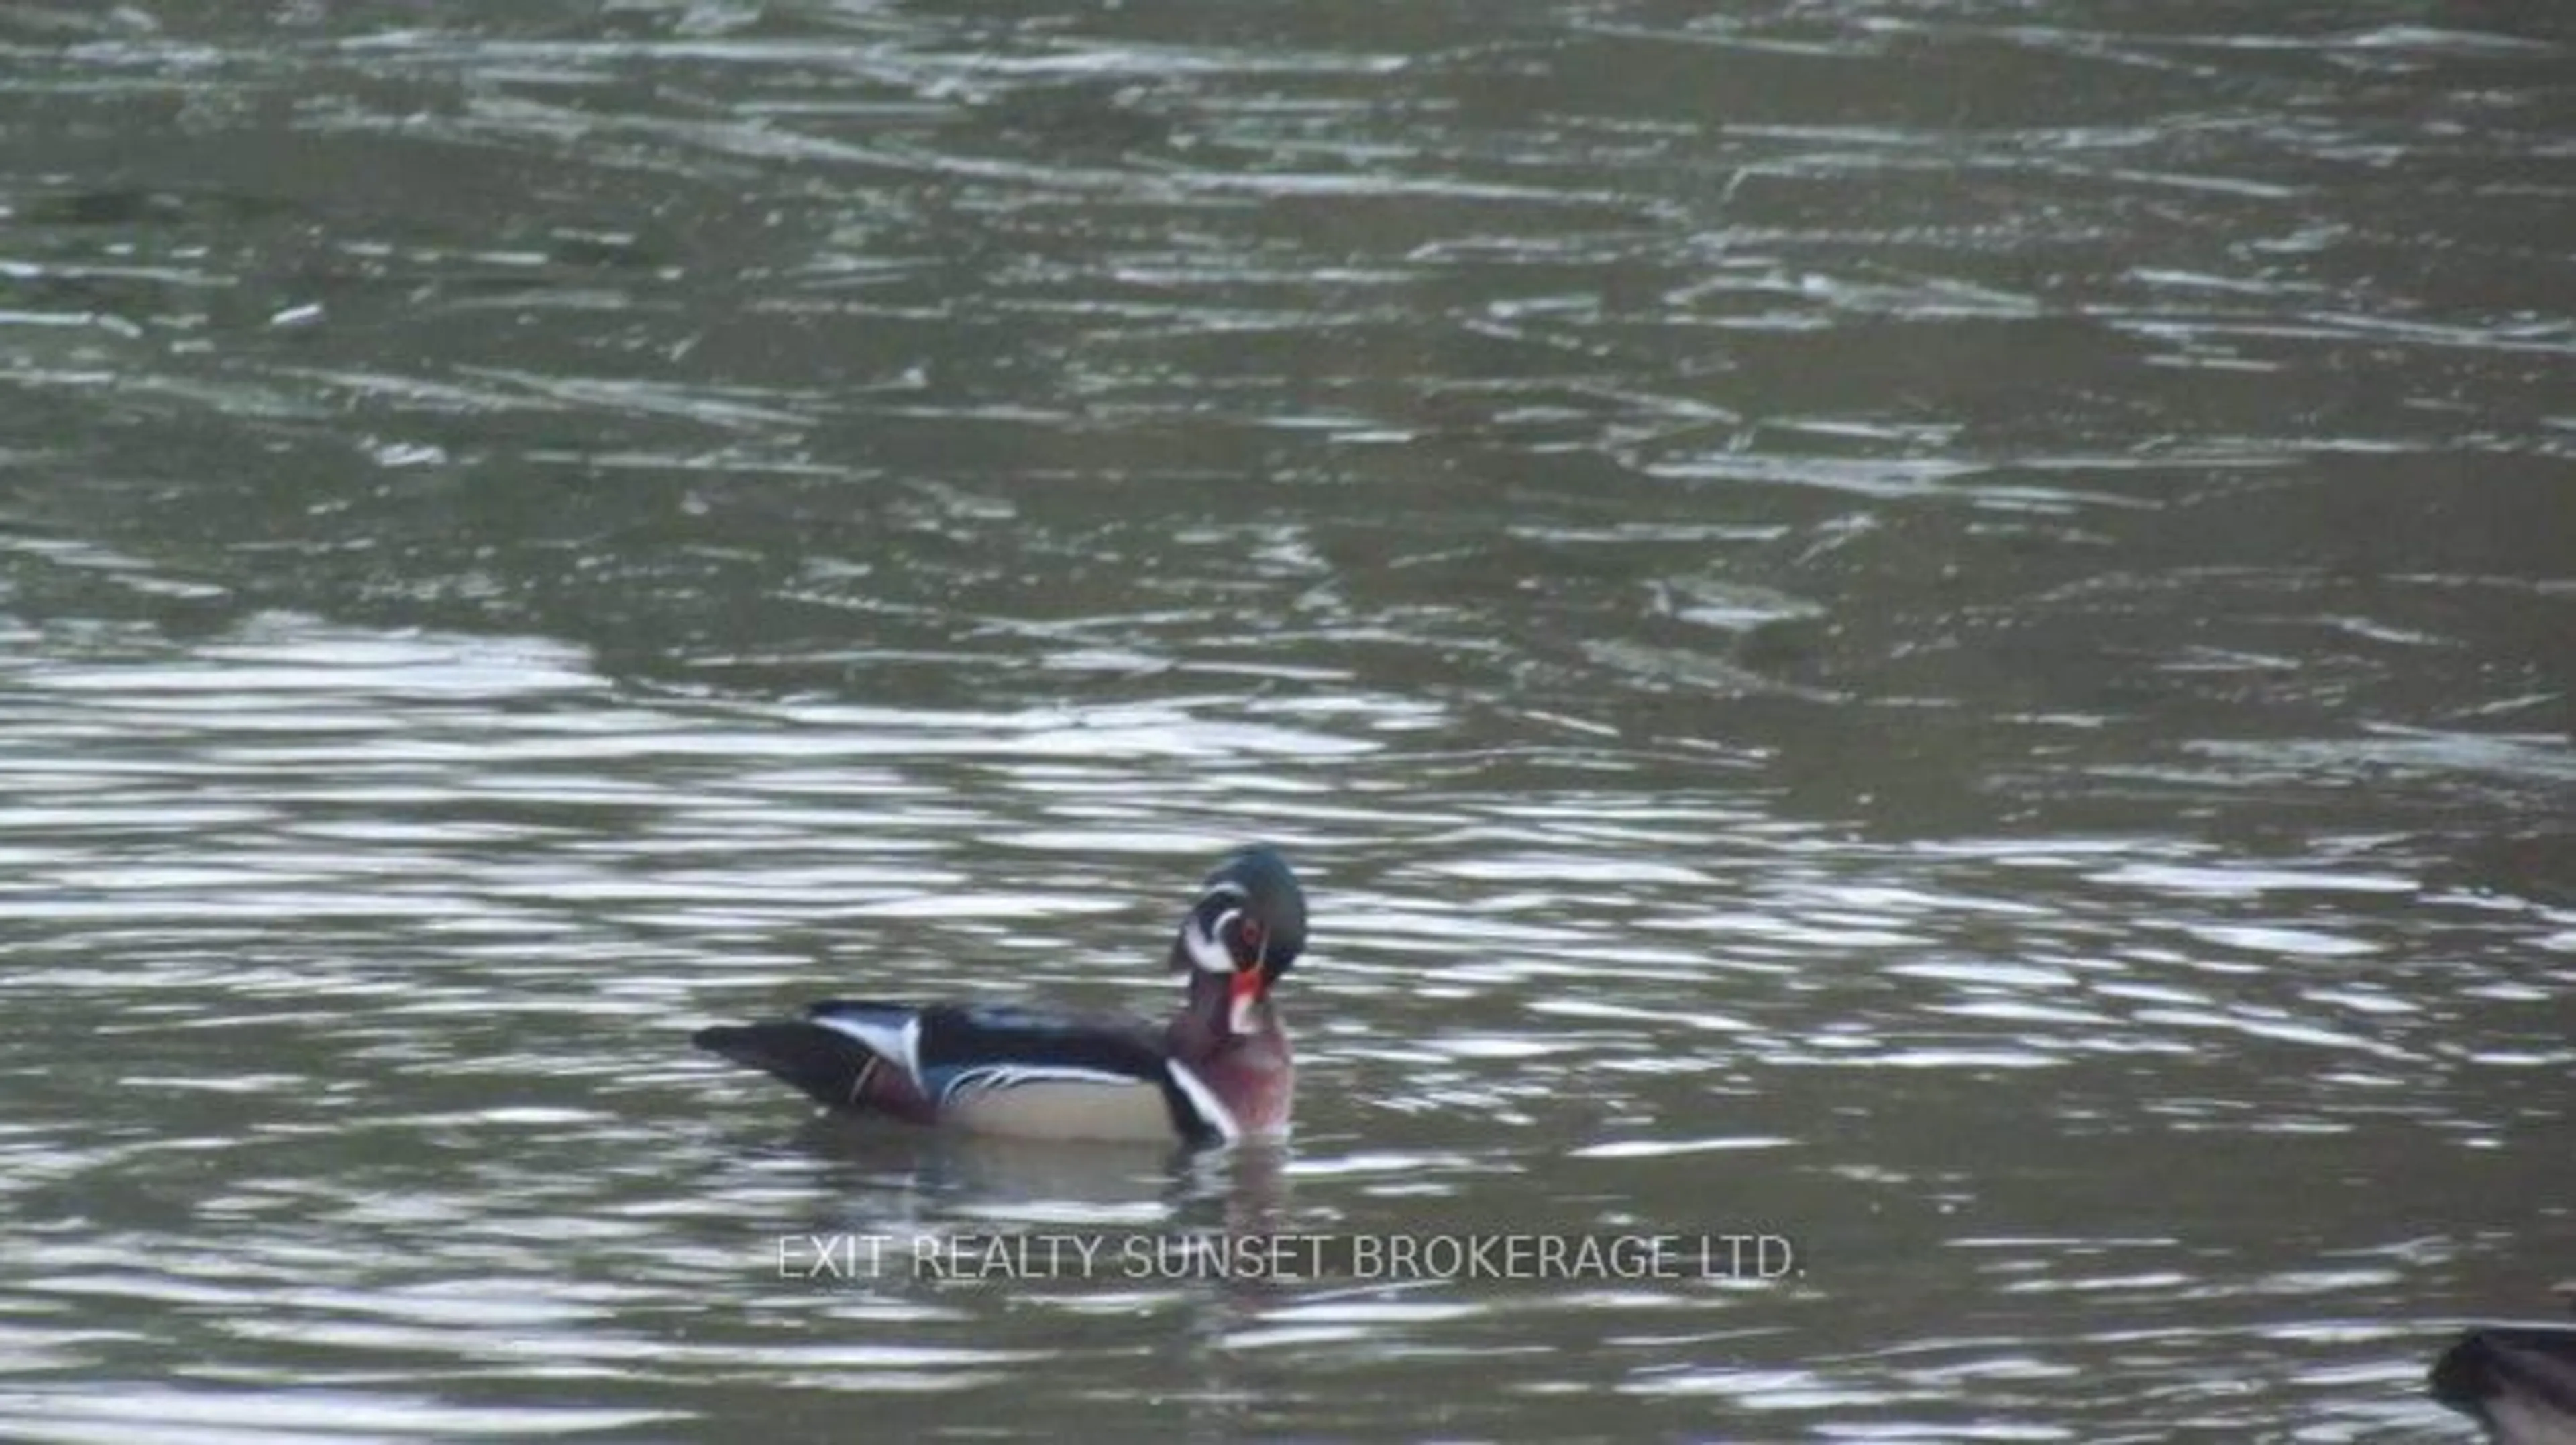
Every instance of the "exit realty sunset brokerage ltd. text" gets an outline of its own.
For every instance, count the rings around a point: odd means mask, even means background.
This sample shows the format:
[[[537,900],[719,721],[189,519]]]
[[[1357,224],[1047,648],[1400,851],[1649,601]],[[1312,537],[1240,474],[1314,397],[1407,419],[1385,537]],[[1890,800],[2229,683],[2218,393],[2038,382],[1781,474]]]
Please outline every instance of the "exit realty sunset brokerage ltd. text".
[[[1031,1232],[999,1235],[782,1235],[777,1238],[778,1277],[828,1281],[884,1279],[895,1273],[930,1282],[1077,1279],[1127,1280],[1588,1281],[1775,1280],[1802,1273],[1793,1241],[1774,1233],[1666,1234],[1191,1234]]]

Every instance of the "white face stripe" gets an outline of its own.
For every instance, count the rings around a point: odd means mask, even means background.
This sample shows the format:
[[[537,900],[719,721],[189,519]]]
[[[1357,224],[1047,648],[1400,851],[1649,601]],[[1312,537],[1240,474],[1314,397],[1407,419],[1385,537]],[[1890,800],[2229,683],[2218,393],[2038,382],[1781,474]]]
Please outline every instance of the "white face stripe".
[[[1241,1125],[1232,1112],[1193,1070],[1176,1059],[1167,1064],[1171,1077],[1204,1122],[1215,1131],[1226,1144],[1234,1143],[1242,1137]]]
[[[1237,970],[1221,936],[1228,921],[1241,916],[1242,909],[1228,909],[1212,920],[1208,931],[1203,934],[1195,927],[1201,909],[1211,897],[1249,901],[1248,893],[1241,885],[1228,881],[1209,886],[1194,906],[1182,929],[1183,945],[1195,968],[1205,972],[1231,974]]]
[[[1202,935],[1194,928],[1185,928],[1185,945],[1195,967],[1202,971],[1221,974],[1230,974],[1235,971],[1234,963],[1222,940],[1223,931],[1228,922],[1239,917],[1239,910],[1229,909],[1213,920],[1207,933]]]

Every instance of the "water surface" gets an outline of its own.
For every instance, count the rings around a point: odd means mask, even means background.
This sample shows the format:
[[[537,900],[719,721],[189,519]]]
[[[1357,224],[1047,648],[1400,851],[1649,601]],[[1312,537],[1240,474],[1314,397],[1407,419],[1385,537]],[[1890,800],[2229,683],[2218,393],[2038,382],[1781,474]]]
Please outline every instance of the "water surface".
[[[2539,1312],[2569,1253],[2576,877],[2568,638],[2576,635],[2576,27],[2547,5],[2001,4],[931,7],[843,2],[239,6],[154,1],[0,11],[0,1313],[0,1434],[50,1441],[968,1436],[1061,1429],[1197,1438],[2466,1439],[2419,1381],[2462,1318]],[[1317,935],[1289,998],[1306,1074],[1294,1144],[1217,1158],[993,1148],[834,1123],[684,1047],[692,1027],[845,991],[1162,1009],[1164,931],[1216,852],[1260,836],[1307,871]],[[781,1279],[780,1240],[1039,1231],[1778,1232],[1802,1268],[1772,1283]]]

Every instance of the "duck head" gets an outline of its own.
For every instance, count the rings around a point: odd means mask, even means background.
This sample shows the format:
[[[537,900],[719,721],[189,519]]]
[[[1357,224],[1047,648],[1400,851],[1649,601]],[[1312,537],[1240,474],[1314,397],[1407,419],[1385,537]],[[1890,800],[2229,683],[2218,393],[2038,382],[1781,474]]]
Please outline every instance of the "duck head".
[[[1283,858],[1272,848],[1254,845],[1229,854],[1207,878],[1179,929],[1169,958],[1172,970],[1191,972],[1193,997],[1222,982],[1226,998],[1225,1027],[1232,1034],[1250,1033],[1256,1025],[1253,1012],[1300,954],[1306,942],[1306,906],[1301,886]]]

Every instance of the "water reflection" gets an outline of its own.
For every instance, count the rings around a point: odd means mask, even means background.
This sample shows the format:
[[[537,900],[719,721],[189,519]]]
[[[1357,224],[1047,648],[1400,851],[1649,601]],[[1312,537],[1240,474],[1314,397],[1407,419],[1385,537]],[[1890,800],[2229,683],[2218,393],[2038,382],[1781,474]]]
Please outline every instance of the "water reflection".
[[[949,1228],[973,1234],[1014,1225],[1065,1231],[1167,1228],[1175,1233],[1202,1230],[1260,1234],[1281,1229],[1288,1216],[1289,1153],[1286,1146],[1252,1146],[1197,1154],[1153,1145],[1098,1146],[998,1140],[830,1115],[815,1117],[792,1135],[795,1148],[813,1167],[805,1181],[817,1201],[816,1225],[864,1234]]]

